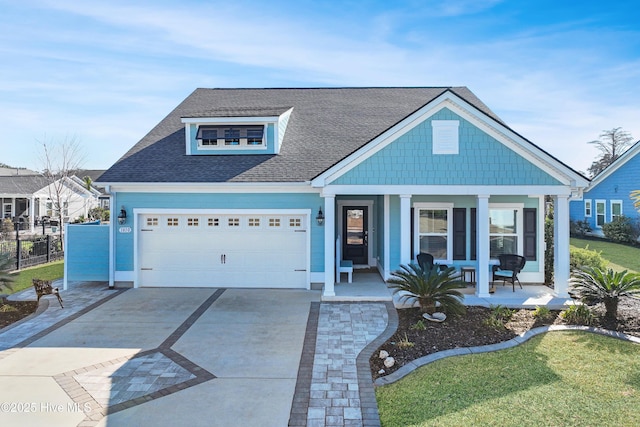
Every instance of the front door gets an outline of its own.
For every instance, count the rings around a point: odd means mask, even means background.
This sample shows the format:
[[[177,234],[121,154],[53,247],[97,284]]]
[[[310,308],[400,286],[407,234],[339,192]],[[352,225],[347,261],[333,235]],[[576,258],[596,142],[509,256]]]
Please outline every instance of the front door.
[[[345,206],[343,209],[343,243],[342,258],[345,260],[350,260],[355,264],[368,264],[368,208],[364,206]]]

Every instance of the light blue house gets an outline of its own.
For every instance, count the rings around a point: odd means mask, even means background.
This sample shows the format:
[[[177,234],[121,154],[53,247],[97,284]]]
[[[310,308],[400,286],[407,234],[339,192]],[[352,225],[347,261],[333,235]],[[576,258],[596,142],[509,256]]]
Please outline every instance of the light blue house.
[[[322,288],[324,297],[333,297],[336,278],[336,242],[339,237],[340,260],[350,260],[355,266],[375,268],[385,280],[401,264],[412,262],[420,251],[432,253],[440,264],[477,267],[477,296],[489,297],[490,264],[501,253],[520,253],[528,259],[521,281],[541,284],[544,280],[544,195],[552,196],[555,204],[556,236],[555,293],[566,297],[569,274],[569,198],[587,186],[588,180],[509,128],[466,87],[439,88],[212,89],[197,89],[99,179],[112,197],[112,225],[108,232],[108,283],[129,282],[136,287],[215,287]],[[79,272],[85,269],[70,255],[67,268]]]
[[[589,224],[594,235],[603,236],[602,226],[614,220],[618,216],[623,215],[633,219],[638,219],[639,215],[629,194],[635,190],[640,190],[640,140],[615,161],[595,177],[584,192],[582,200],[572,200],[570,204],[570,216],[572,221],[581,221],[586,220]]]

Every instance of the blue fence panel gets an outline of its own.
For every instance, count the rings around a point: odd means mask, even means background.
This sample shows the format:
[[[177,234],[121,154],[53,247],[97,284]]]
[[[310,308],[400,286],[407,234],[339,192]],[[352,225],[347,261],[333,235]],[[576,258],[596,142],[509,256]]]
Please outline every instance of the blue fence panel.
[[[89,225],[91,226],[70,224],[67,228],[66,237],[67,251],[65,255],[65,267],[66,281],[107,281],[109,277],[109,225]]]

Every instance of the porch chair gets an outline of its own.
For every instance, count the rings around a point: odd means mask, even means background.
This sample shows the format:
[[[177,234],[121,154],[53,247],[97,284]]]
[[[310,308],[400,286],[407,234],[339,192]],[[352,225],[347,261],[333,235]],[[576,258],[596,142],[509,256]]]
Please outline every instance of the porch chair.
[[[416,257],[418,264],[423,271],[427,271],[431,270],[434,266],[434,259],[433,255],[429,254],[430,253],[420,252]],[[447,267],[446,265],[438,264],[439,271],[444,271]]]
[[[340,284],[340,277],[341,273],[348,273],[348,283],[352,283],[353,263],[351,260],[342,260],[341,255],[341,249],[342,249],[340,236],[338,236],[336,240],[336,251],[335,249],[336,256],[336,260],[335,264],[336,270],[336,282]]]
[[[495,265],[492,267],[493,273],[493,277],[492,281],[503,280],[503,287],[506,281],[512,282],[513,292],[515,292],[515,283],[517,280],[522,290],[522,285],[517,276],[525,266],[526,258],[522,256],[514,254],[503,254],[498,256],[499,261],[499,265]]]
[[[50,280],[43,280],[34,278],[32,281],[37,297],[37,302],[39,302],[40,298],[45,295],[55,295],[57,298],[62,309],[63,307],[63,301],[59,293],[59,288],[53,288]]]

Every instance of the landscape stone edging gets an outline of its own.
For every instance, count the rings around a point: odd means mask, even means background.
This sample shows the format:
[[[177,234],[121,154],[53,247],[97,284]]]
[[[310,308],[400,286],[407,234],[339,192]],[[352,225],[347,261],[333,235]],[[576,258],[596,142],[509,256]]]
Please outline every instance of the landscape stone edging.
[[[447,357],[482,353],[496,351],[514,347],[523,343],[536,336],[547,332],[562,331],[583,331],[598,334],[628,341],[638,344],[640,344],[640,338],[626,334],[601,328],[573,325],[552,325],[548,326],[535,328],[517,336],[510,340],[494,344],[481,346],[451,349],[424,356],[408,363],[393,373],[379,378],[374,381],[374,386],[377,387],[393,383],[401,379],[418,368],[436,361]]]
[[[26,322],[43,313],[48,309],[49,305],[49,300],[46,298],[41,298],[36,309],[33,313],[3,328],[0,328],[0,334],[8,331],[20,325],[21,324]]]

